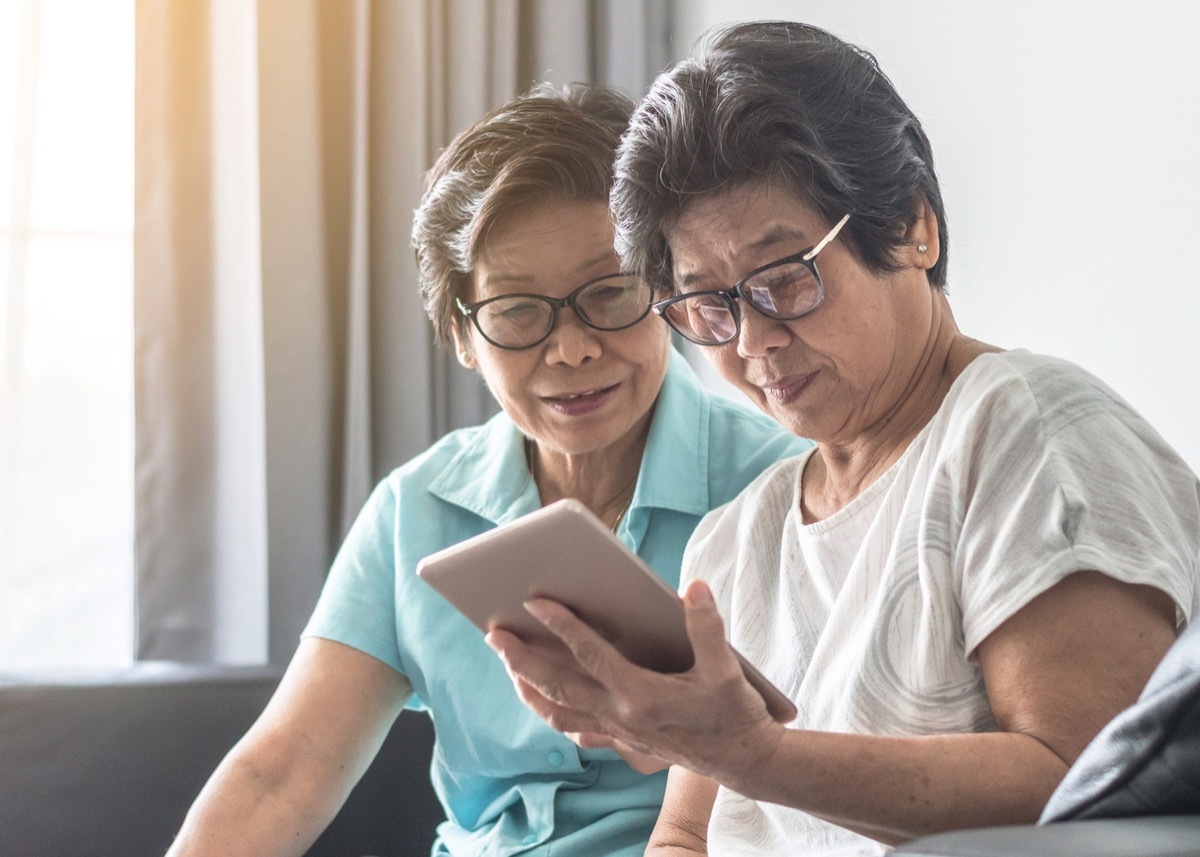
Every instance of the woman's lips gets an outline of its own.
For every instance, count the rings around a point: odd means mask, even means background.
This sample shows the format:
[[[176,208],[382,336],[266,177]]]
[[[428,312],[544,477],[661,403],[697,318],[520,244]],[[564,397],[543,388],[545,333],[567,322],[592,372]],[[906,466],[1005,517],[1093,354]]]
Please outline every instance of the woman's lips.
[[[614,396],[619,384],[608,387],[558,395],[541,397],[543,401],[551,408],[565,415],[574,416],[589,413],[603,406]]]
[[[792,376],[759,386],[766,395],[781,404],[788,404],[800,397],[816,376],[816,371],[802,375]]]

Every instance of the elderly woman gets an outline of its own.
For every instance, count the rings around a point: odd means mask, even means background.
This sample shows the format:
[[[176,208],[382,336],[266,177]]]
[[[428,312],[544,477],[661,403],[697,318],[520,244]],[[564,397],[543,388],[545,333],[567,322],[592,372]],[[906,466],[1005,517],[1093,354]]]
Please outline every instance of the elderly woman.
[[[687,673],[663,675],[634,668],[560,605],[538,599],[527,608],[573,648],[578,662],[566,671],[503,630],[491,634],[527,703],[558,728],[584,734],[585,742],[659,757],[675,765],[648,854],[880,854],[887,844],[946,828],[1033,821],[1070,764],[1104,723],[1134,700],[1156,663],[1197,608],[1200,549],[1200,487],[1194,474],[1142,418],[1098,379],[1062,360],[988,346],[959,332],[946,297],[947,222],[925,133],[871,56],[818,29],[793,23],[755,23],[717,32],[698,56],[660,77],[636,112],[619,154],[613,202],[625,267],[675,292],[654,307],[679,333],[702,346],[719,372],[789,430],[817,441],[815,450],[770,468],[733,502],[705,517],[684,555],[685,611],[697,661]],[[731,642],[796,702],[800,715],[790,726],[774,723],[730,655],[721,616]],[[1019,262],[1021,224],[1014,224],[1012,266]]]
[[[562,93],[541,89],[492,113],[454,140],[432,169],[413,231],[426,306],[440,340],[453,343],[461,363],[478,371],[504,411],[484,425],[451,433],[379,484],[347,537],[295,657],[265,713],[222,764],[190,811],[172,855],[302,854],[335,814],[404,706],[428,711],[437,727],[432,780],[446,811],[434,854],[642,854],[658,813],[666,776],[638,774],[610,750],[581,749],[525,710],[480,632],[414,574],[420,558],[566,496],[580,499],[669,583],[677,586],[683,548],[703,513],[731,499],[770,463],[810,447],[761,414],[707,394],[669,343],[669,329],[650,313],[653,289],[641,278],[621,272],[607,206],[615,150],[633,104],[613,91],[579,86]]]

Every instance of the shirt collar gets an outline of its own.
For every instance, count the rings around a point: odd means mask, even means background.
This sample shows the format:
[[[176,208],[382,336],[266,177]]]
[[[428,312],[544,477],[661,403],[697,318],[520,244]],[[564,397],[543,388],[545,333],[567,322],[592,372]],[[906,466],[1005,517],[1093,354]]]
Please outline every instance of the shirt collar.
[[[461,507],[497,524],[501,524],[537,509],[540,505],[537,489],[528,470],[524,449],[524,437],[506,414],[501,412],[470,433],[470,437],[429,485],[430,492],[441,499]]]
[[[708,485],[708,395],[682,355],[672,348],[664,383],[657,400],[628,518],[639,507],[658,507],[701,516],[710,509]],[[526,463],[522,434],[503,411],[478,428],[429,485],[430,493],[500,525],[537,509],[541,502]]]
[[[666,377],[659,395],[641,465],[633,506],[657,507],[701,516],[711,508],[709,489],[709,395],[683,356],[672,348]]]

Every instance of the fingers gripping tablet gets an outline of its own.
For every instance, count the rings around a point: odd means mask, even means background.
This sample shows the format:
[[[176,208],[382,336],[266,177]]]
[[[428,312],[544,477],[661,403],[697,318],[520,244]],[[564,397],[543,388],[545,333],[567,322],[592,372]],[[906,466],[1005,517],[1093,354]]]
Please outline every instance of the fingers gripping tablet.
[[[661,672],[678,672],[690,669],[693,659],[680,598],[581,503],[568,498],[422,559],[416,572],[484,632],[501,626],[530,642],[561,644],[522,607],[530,598],[543,597],[565,604],[634,664]],[[763,697],[773,718],[788,723],[797,714],[793,704],[749,663],[737,655],[748,680]]]

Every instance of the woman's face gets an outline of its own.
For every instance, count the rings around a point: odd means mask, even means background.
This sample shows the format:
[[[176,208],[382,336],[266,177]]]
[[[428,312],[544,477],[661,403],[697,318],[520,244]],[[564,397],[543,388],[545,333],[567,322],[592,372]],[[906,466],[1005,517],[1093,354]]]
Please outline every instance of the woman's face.
[[[875,274],[864,268],[839,238],[825,247],[815,259],[825,288],[825,300],[810,314],[794,321],[771,320],[738,300],[742,323],[739,336],[727,345],[701,348],[720,373],[789,430],[823,444],[852,442],[881,425],[903,403],[912,373],[929,341],[932,309],[928,281],[909,268],[895,275]],[[673,260],[675,282],[680,292],[729,288],[751,270],[817,245],[833,225],[782,185],[750,184],[702,199],[690,206],[667,236]]]
[[[459,315],[455,324],[456,350],[462,364],[479,370],[492,393],[520,430],[546,448],[574,456],[600,452],[647,427],[669,358],[669,329],[652,313],[631,327],[617,331],[601,331],[586,326],[569,306],[557,310],[554,328],[545,340],[525,350],[505,350],[489,344],[468,320]],[[619,272],[620,264],[613,248],[614,233],[605,204],[597,202],[556,200],[524,206],[502,217],[490,230],[477,260],[469,293],[463,297],[464,304],[510,293],[532,293],[560,299],[588,280]]]

